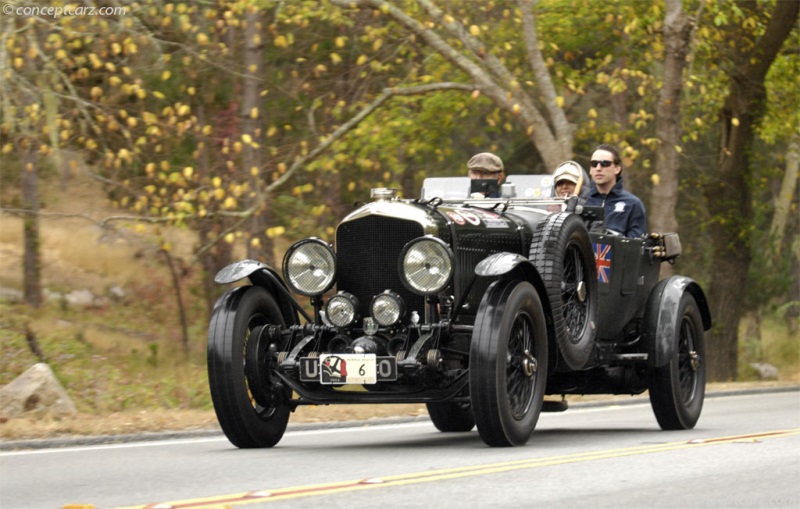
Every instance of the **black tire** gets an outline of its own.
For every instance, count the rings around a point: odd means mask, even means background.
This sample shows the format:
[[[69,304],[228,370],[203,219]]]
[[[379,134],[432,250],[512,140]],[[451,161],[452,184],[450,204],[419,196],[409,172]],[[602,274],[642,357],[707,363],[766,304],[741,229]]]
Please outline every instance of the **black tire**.
[[[553,318],[553,322],[557,344],[562,357],[571,370],[580,370],[587,366],[591,358],[594,346],[596,317],[598,306],[596,264],[589,234],[580,216],[568,213],[552,214],[538,225],[534,234],[530,252],[530,259],[539,272],[546,287]]]
[[[431,420],[436,428],[442,432],[469,432],[474,428],[475,422],[471,407],[468,403],[443,402],[445,403],[427,403],[426,406]]]
[[[539,295],[530,283],[522,281],[496,281],[489,286],[478,309],[471,343],[469,367],[469,385],[473,412],[480,436],[488,446],[515,446],[525,444],[533,433],[542,408],[548,367],[548,349],[545,317]]]
[[[699,309],[693,296],[686,292],[681,298],[675,332],[676,351],[668,364],[653,371],[649,377],[649,396],[656,419],[663,430],[681,430],[694,428],[700,416],[704,400],[706,376],[705,357],[705,343],[703,323]]]
[[[220,426],[231,443],[240,448],[255,448],[272,447],[280,441],[286,429],[290,411],[289,402],[292,391],[280,382],[270,367],[272,360],[263,345],[250,336],[254,328],[266,325],[285,325],[280,309],[272,295],[264,288],[257,286],[246,286],[233,289],[221,296],[215,305],[209,326],[207,359],[210,390],[213,403]]]

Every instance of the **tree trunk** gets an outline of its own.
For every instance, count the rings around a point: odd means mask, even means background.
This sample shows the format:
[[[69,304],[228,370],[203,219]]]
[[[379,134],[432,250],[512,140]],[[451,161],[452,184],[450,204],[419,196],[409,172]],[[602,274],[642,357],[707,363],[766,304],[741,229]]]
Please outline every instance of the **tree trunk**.
[[[664,40],[666,51],[663,80],[656,108],[656,135],[660,143],[656,152],[656,173],[659,177],[659,181],[652,189],[648,219],[650,230],[656,232],[678,232],[678,224],[676,214],[678,190],[679,151],[675,148],[680,145],[681,123],[680,93],[683,87],[683,72],[686,66],[686,58],[689,49],[692,21],[682,10],[681,0],[667,0],[664,30]],[[662,266],[672,266],[667,263]]]
[[[771,238],[774,243],[774,249],[776,253],[780,253],[782,249],[784,240],[787,221],[791,204],[798,180],[798,171],[800,168],[800,134],[795,133],[792,137],[790,141],[786,156],[786,169],[781,186],[780,192],[775,204],[775,212],[771,223],[770,234]]]
[[[33,146],[27,146],[24,150],[21,182],[22,192],[22,209],[28,211],[23,218],[24,240],[23,272],[24,276],[24,298],[26,303],[33,307],[41,306],[43,299],[41,277],[41,239],[39,227],[39,207],[37,155]]]
[[[261,86],[264,69],[263,60],[263,33],[262,10],[251,4],[246,8],[244,31],[244,48],[243,52],[244,74],[242,90],[242,134],[250,138],[250,142],[243,140],[242,161],[243,170],[248,173],[251,184],[251,191],[255,193],[251,201],[258,202],[258,195],[265,186],[263,180],[262,134],[260,126],[262,117],[261,98]],[[271,238],[266,235],[266,230],[270,223],[268,204],[253,214],[248,226],[250,237],[247,249],[247,256],[271,264],[273,260],[273,243]]]
[[[721,111],[722,134],[719,147],[717,179],[706,186],[704,191],[714,223],[710,230],[712,243],[713,271],[708,295],[715,325],[708,336],[709,379],[713,381],[734,380],[736,376],[738,353],[738,328],[744,308],[744,300],[741,295],[748,283],[748,271],[751,259],[751,233],[748,227],[754,223],[751,190],[749,183],[751,172],[749,156],[755,134],[755,126],[762,119],[766,98],[765,79],[769,68],[797,20],[800,2],[777,2],[765,32],[756,42],[753,50],[739,53],[732,72],[730,92]],[[736,44],[741,44],[742,35],[736,31],[731,36],[739,39]],[[758,4],[752,3],[747,7],[759,9]]]

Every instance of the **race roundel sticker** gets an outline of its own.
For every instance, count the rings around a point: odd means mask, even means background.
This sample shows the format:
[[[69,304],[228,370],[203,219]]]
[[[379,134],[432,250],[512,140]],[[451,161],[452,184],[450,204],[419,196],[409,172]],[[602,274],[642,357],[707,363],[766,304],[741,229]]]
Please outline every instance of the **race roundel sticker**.
[[[471,224],[476,226],[480,224],[480,218],[475,214],[471,212],[467,211],[460,211],[460,214]]]
[[[447,214],[454,222],[460,225],[464,225],[465,223],[465,219],[458,212],[454,211],[447,212]]]

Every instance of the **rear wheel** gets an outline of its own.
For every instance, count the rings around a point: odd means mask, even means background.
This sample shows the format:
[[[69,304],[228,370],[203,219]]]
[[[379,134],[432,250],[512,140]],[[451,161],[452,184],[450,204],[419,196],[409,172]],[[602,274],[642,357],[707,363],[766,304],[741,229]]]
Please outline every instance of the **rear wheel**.
[[[247,286],[233,289],[224,294],[216,303],[210,322],[208,340],[208,371],[211,396],[220,426],[231,443],[241,448],[271,447],[278,443],[284,434],[289,419],[291,390],[282,384],[274,372],[276,362],[265,341],[259,341],[260,333],[265,326],[285,326],[284,320],[274,297],[264,288],[256,286]]]
[[[673,430],[692,429],[698,420],[703,407],[705,387],[705,346],[703,322],[695,300],[691,294],[685,293],[681,298],[677,322],[675,328],[675,336],[676,351],[668,364],[655,370],[649,377],[649,392],[651,405],[660,427],[665,430]]]
[[[467,432],[472,430],[475,426],[475,422],[471,407],[469,403],[443,402],[445,403],[427,403],[426,406],[432,422],[439,431],[446,432]]]
[[[478,310],[470,348],[470,378],[469,383],[473,412],[480,436],[489,446],[512,446],[525,444],[533,433],[542,408],[548,364],[547,337],[544,312],[537,292],[530,283],[522,281],[496,281],[489,286]]]
[[[530,259],[539,272],[546,287],[553,316],[553,322],[560,353],[567,365],[574,370],[584,369],[590,360],[594,343],[597,308],[597,280],[594,255],[590,238],[582,219],[575,214],[562,213],[551,215],[538,225],[531,245]]]

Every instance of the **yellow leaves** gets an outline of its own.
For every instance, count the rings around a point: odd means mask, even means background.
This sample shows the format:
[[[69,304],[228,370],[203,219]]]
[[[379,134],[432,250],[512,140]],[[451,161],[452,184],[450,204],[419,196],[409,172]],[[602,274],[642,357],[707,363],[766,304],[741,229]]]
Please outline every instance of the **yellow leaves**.
[[[674,148],[675,151],[680,154],[683,150],[681,146],[677,145],[675,145]]]
[[[703,120],[699,117],[696,117],[694,120],[695,125],[699,126],[697,127],[702,127],[704,124]]]
[[[191,112],[191,108],[189,105],[185,104],[181,104],[177,109],[177,115],[180,116],[185,116],[190,114]]]
[[[89,59],[94,69],[99,69],[103,67],[103,63],[102,62],[96,54],[92,53],[89,55]]]
[[[109,84],[114,87],[118,87],[122,82],[121,78],[117,76],[111,76],[109,79]]]
[[[202,46],[207,45],[209,42],[209,36],[204,33],[198,33],[196,37],[197,43]]]
[[[161,79],[162,81],[166,81],[170,79],[171,75],[171,72],[168,70],[164,70],[161,75]]]
[[[114,56],[119,55],[122,51],[122,47],[119,43],[115,42],[111,44],[111,51]]]
[[[13,144],[11,143],[6,143],[2,148],[2,153],[4,154],[8,154],[12,152],[13,150]]]
[[[96,100],[103,96],[103,92],[102,88],[95,86],[96,87],[92,87],[90,91],[90,95],[92,99]]]
[[[216,188],[220,188],[222,183],[222,181],[220,177],[213,177],[212,180],[212,185]]]
[[[660,176],[657,174],[655,173],[651,175],[651,181],[654,186],[658,186],[660,183]]]
[[[13,61],[13,64],[16,69],[20,69],[22,68],[24,64],[24,60],[20,57],[16,57]]]
[[[521,108],[519,104],[515,103],[512,107],[512,113],[515,115],[519,115],[521,111]]]
[[[230,210],[231,209],[235,209],[237,205],[237,202],[235,198],[231,196],[227,196],[229,197],[226,197],[223,203],[223,208]]]
[[[589,108],[591,109],[587,112],[587,116],[592,119],[596,119],[598,117],[598,113],[596,109],[594,108]]]
[[[347,38],[343,36],[336,37],[335,44],[336,48],[341,48],[345,47]]]
[[[285,36],[281,35],[278,35],[273,41],[274,46],[278,47],[279,48],[287,48],[289,45],[287,40]]]
[[[336,53],[331,53],[330,56],[331,60],[334,65],[337,65],[342,62],[342,60],[341,56]]]
[[[738,118],[737,117],[733,117],[731,120],[731,124],[738,127],[740,124],[740,122]]]
[[[268,128],[267,133],[266,132],[267,137],[271,137],[275,136],[276,133],[277,135],[277,128],[273,125]]]
[[[314,187],[315,186],[311,183],[307,183],[299,186],[295,186],[292,190],[292,194],[297,195],[299,195],[303,193],[307,193],[313,191]]]
[[[183,176],[187,179],[191,179],[194,173],[194,171],[193,167],[185,167],[182,172]]]
[[[149,176],[153,176],[155,172],[155,163],[151,162],[145,166],[145,168],[146,174]]]
[[[280,174],[284,174],[287,170],[287,165],[284,163],[282,162],[277,165],[277,169]]]
[[[224,236],[224,241],[229,244],[233,244],[235,240],[235,234],[233,233],[229,233]]]
[[[469,31],[471,35],[476,37],[480,36],[481,32],[481,29],[476,25],[471,25],[469,29]]]
[[[255,119],[259,118],[259,111],[258,107],[252,107],[250,111],[250,118]]]
[[[555,100],[556,104],[559,108],[563,108],[565,103],[565,100],[563,96],[557,96]]]
[[[267,228],[265,232],[266,236],[269,238],[275,238],[282,235],[286,233],[286,228],[283,226],[277,226],[275,227]]]
[[[382,39],[377,39],[373,42],[372,47],[373,51],[377,51],[382,47],[383,41]]]
[[[191,86],[189,86],[186,91],[188,95],[193,96],[195,95],[196,91],[195,87]]]
[[[68,55],[64,49],[58,49],[55,54],[56,59],[58,60],[62,60],[66,59]]]
[[[207,136],[212,134],[213,130],[212,126],[208,125],[204,125],[202,129],[202,134]]]
[[[471,93],[471,98],[473,99],[477,99],[481,94],[480,90],[478,88]]]
[[[154,194],[156,190],[156,186],[151,184],[144,187],[145,191],[149,194]]]
[[[241,136],[241,137],[243,141],[247,144],[251,144],[253,141],[252,136],[249,134],[246,133]]]
[[[216,188],[213,193],[215,198],[220,201],[224,199],[226,194],[224,189],[220,188]]]

